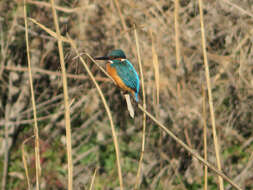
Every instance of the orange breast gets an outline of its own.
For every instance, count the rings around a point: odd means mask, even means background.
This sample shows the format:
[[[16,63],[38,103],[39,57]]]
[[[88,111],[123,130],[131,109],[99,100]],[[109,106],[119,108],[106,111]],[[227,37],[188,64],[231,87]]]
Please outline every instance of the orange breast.
[[[110,66],[111,63],[107,63],[106,68],[108,73],[113,79],[118,86],[122,89],[126,91],[130,92],[134,94],[134,90],[133,90],[125,85],[124,83],[118,75],[116,69],[116,68]]]

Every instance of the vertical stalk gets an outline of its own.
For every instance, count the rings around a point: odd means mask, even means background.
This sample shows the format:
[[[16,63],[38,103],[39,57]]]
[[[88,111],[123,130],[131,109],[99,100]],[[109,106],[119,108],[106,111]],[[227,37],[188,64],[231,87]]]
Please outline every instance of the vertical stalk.
[[[71,132],[70,112],[69,105],[68,89],[67,82],[66,71],[65,67],[63,50],[62,41],[59,26],[57,14],[55,8],[54,0],[51,0],[52,10],[57,37],[59,54],[60,60],[61,69],[62,73],[63,88],[64,96],[65,114],[66,140],[67,150],[68,170],[68,190],[72,190],[73,184],[73,166],[72,159]]]
[[[37,120],[37,115],[35,99],[34,91],[33,87],[33,83],[30,58],[30,53],[28,37],[28,33],[27,18],[26,1],[24,1],[24,12],[25,30],[26,48],[27,52],[28,70],[29,74],[29,78],[31,94],[33,111],[34,121],[34,126],[35,144],[35,152],[36,178],[36,190],[39,190],[39,187],[40,183],[39,178],[41,174],[40,158],[39,139],[39,134]]]
[[[202,45],[204,61],[205,71],[206,80],[208,91],[209,106],[211,117],[212,128],[213,134],[213,138],[215,149],[217,166],[219,170],[220,172],[221,170],[221,164],[219,152],[219,147],[217,135],[216,130],[215,117],[213,104],[213,100],[212,95],[210,78],[208,62],[206,50],[205,34],[204,25],[203,15],[202,0],[199,0],[200,21],[201,27],[201,31]],[[220,190],[223,190],[224,188],[223,182],[223,178],[220,176],[218,176]]]
[[[202,93],[203,101],[202,105],[203,105],[202,109],[204,110],[202,110],[203,116],[203,135],[204,139],[203,137],[204,145],[204,160],[207,161],[207,132],[206,115],[206,95],[204,87],[204,85],[202,85]],[[204,190],[207,190],[208,184],[207,178],[208,176],[208,168],[205,164],[204,166]]]
[[[141,169],[143,157],[144,155],[145,145],[145,141],[146,123],[146,114],[147,113],[143,112],[143,123],[142,140],[142,145],[140,158],[139,163],[137,174],[136,180],[135,189],[138,189],[140,178]],[[146,100],[145,91],[144,80],[142,66],[140,54],[139,44],[137,31],[134,25],[134,31],[136,44],[138,59],[140,73],[141,79],[142,92],[143,98],[143,108],[146,109]]]

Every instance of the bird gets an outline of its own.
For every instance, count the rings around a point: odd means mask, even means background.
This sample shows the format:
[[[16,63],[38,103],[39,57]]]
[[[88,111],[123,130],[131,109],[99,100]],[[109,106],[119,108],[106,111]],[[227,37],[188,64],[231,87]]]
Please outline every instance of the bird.
[[[124,51],[120,49],[115,49],[117,50],[113,50],[106,56],[93,58],[96,60],[107,60],[106,68],[107,72],[115,82],[118,87],[126,93],[128,94],[129,93],[133,95],[136,102],[140,101],[139,100],[138,95],[140,88],[140,82],[138,74],[131,62],[127,59],[125,54]],[[129,105],[130,97],[127,101],[128,109],[133,105]],[[133,117],[135,113],[131,113],[129,109],[129,111],[131,116]]]

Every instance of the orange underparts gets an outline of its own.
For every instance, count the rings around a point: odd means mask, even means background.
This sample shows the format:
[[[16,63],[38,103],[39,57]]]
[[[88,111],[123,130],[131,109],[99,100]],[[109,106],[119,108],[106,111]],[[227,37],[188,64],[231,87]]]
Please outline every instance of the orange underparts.
[[[116,69],[116,68],[110,66],[111,63],[107,63],[106,68],[106,69],[108,73],[113,79],[118,86],[123,90],[129,92],[133,94],[135,94],[134,90],[126,86],[122,80],[118,75]]]

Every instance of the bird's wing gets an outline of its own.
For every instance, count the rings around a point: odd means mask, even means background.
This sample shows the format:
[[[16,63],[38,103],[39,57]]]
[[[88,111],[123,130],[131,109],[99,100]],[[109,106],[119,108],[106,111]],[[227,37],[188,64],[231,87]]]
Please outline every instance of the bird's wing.
[[[117,73],[120,77],[126,86],[132,89],[136,92],[140,91],[139,90],[139,79],[138,75],[136,71],[132,65],[128,60],[123,60],[125,61],[120,61],[120,63],[116,64],[115,65]]]

